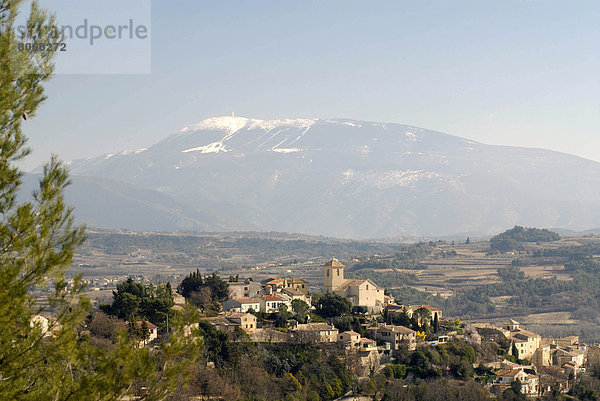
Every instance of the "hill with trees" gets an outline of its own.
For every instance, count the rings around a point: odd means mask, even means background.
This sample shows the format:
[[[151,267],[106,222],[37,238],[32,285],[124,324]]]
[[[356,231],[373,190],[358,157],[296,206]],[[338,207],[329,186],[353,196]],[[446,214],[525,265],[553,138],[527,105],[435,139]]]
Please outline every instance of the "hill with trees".
[[[522,242],[548,242],[560,240],[560,235],[547,229],[529,228],[525,228],[521,226],[516,226],[495,236],[490,239],[490,248],[492,251],[507,252],[524,249],[523,248]]]

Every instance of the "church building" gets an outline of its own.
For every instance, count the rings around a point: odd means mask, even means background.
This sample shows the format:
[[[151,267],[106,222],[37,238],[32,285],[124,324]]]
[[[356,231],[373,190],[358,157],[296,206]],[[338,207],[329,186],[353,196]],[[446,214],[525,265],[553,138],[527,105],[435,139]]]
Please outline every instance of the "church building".
[[[367,306],[370,312],[379,312],[384,306],[384,289],[368,279],[344,279],[344,265],[336,259],[333,258],[324,265],[324,287],[326,293],[334,293],[349,298],[354,306]]]

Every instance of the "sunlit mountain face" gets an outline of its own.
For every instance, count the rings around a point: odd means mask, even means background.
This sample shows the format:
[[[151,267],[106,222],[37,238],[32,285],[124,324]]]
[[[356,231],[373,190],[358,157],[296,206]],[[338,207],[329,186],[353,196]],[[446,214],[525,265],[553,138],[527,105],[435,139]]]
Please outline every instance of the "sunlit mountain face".
[[[454,136],[405,125],[349,120],[293,119],[265,120],[226,116],[211,118],[187,127],[148,148],[85,160],[74,160],[70,164],[75,183],[68,193],[81,220],[115,228],[177,230],[252,230],[297,232],[352,238],[366,238],[417,235],[484,234],[497,232],[516,224],[532,226],[582,229],[600,226],[600,163],[557,152],[535,149],[486,145]]]

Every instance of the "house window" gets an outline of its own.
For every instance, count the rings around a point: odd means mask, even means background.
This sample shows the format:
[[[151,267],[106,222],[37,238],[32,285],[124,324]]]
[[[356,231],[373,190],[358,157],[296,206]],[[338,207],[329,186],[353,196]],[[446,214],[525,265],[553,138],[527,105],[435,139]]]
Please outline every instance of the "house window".
[[[367,283],[366,288],[367,291],[369,288]]]
[[[340,270],[338,269],[336,269],[337,273],[337,276],[341,275],[340,274]]]
[[[330,275],[330,271],[329,270],[325,271],[327,272],[327,277],[331,276]]]

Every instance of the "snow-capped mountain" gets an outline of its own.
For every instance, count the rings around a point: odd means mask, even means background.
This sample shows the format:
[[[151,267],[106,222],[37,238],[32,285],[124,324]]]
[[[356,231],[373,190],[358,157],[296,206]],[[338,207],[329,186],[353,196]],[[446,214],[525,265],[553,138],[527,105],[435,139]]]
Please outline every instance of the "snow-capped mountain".
[[[183,227],[174,219],[171,228],[283,231],[357,238],[411,235],[445,235],[457,233],[494,233],[515,224],[580,229],[600,226],[600,163],[565,154],[545,150],[486,145],[446,134],[404,125],[348,120],[291,119],[261,120],[230,116],[211,118],[186,127],[149,148],[86,160],[75,160],[70,165],[72,174],[122,182],[128,185],[160,193],[185,206],[180,209],[181,214],[196,213],[213,216],[211,222]],[[78,194],[75,206],[85,205],[85,194]]]

